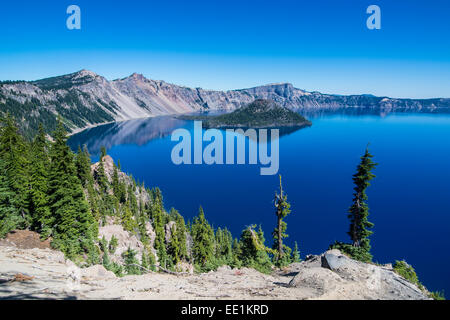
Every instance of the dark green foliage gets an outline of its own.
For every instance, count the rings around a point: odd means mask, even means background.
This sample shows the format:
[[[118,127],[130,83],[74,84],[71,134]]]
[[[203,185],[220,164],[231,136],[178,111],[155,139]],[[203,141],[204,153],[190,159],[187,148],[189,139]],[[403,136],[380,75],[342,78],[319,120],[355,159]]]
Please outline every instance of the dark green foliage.
[[[153,226],[154,231],[156,235],[154,245],[156,251],[158,256],[160,265],[165,268],[167,267],[170,262],[170,260],[167,254],[167,249],[165,243],[165,226],[167,219],[165,212],[164,214],[163,202],[161,193],[159,189],[154,189],[152,192],[152,201],[150,211],[150,215],[152,220]]]
[[[112,183],[113,193],[118,200],[121,204],[125,203],[127,198],[126,187],[125,183],[119,179],[119,170],[118,166],[114,165],[113,170]]]
[[[94,178],[91,172],[91,162],[90,155],[88,151],[87,146],[83,146],[83,150],[79,147],[75,158],[75,162],[77,170],[77,175],[82,185],[87,191],[87,199],[89,203],[91,213],[94,218],[98,221],[100,218],[100,209],[103,209],[102,204],[102,199],[96,191],[94,185]]]
[[[361,247],[369,251],[370,249],[370,242],[368,238],[373,232],[368,230],[373,227],[373,223],[368,221],[369,209],[367,203],[368,198],[365,190],[370,186],[370,181],[376,176],[371,172],[377,164],[372,161],[373,154],[372,156],[367,148],[365,153],[361,158],[361,162],[357,168],[357,172],[353,177],[353,181],[355,185],[353,203],[349,210],[348,218],[351,220],[350,229],[348,233],[355,247]]]
[[[244,267],[250,267],[255,269],[263,273],[270,273],[272,269],[272,264],[270,258],[268,254],[270,251],[261,240],[261,236],[255,231],[255,225],[251,225],[242,231],[240,238],[239,245],[239,259]]]
[[[112,262],[108,268],[104,267],[108,270],[113,272],[116,276],[121,277],[124,275],[124,270],[123,266],[115,262]]]
[[[353,258],[364,262],[368,262],[372,261],[372,256],[370,252],[370,242],[369,237],[373,232],[369,230],[375,225],[368,221],[369,211],[367,203],[368,197],[366,193],[367,188],[370,186],[370,182],[375,176],[371,171],[378,165],[372,161],[373,155],[371,155],[367,147],[365,153],[361,158],[361,161],[357,168],[357,172],[353,176],[353,181],[355,185],[353,203],[349,210],[348,217],[350,221],[350,227],[348,233],[353,243],[349,244],[339,242],[335,242],[330,248],[338,249],[347,254]]]
[[[10,188],[9,181],[7,180],[6,169],[4,161],[0,157],[0,222],[1,220],[0,229],[0,239],[7,235],[6,234],[15,229],[19,227],[24,226],[24,220],[21,215],[17,207],[14,202],[15,198],[15,194]]]
[[[110,253],[113,254],[117,248],[118,244],[118,239],[113,235],[110,240],[108,247]]]
[[[372,260],[372,255],[365,249],[367,248],[360,247],[356,247],[351,244],[336,241],[328,248],[329,250],[334,249],[338,249],[338,250],[354,259],[364,262],[371,262]]]
[[[91,167],[91,161],[89,153],[87,149],[87,146],[85,145],[82,151],[81,147],[78,147],[78,151],[76,155],[75,161],[77,169],[77,175],[81,182],[84,188],[87,186],[89,182],[92,182]]]
[[[425,288],[419,280],[419,279],[413,267],[403,260],[399,261],[396,261],[394,265],[393,266],[393,270],[408,281],[416,285],[420,290],[425,291]],[[438,292],[440,291],[437,291],[433,292],[428,292],[429,297],[435,300],[445,300],[444,291]]]
[[[184,218],[180,215],[178,211],[172,208],[169,213],[169,220],[175,222],[174,226],[172,227],[170,240],[168,246],[167,252],[172,260],[172,263],[175,267],[180,261],[187,260],[188,256],[187,248],[186,235],[187,232],[185,223]]]
[[[273,127],[294,126],[299,127],[310,126],[311,122],[307,120],[301,115],[286,108],[279,106],[273,100],[258,99],[253,102],[230,113],[217,116],[184,116],[183,118],[190,120],[202,120],[205,128],[236,127],[255,128],[262,127]]]
[[[435,300],[446,300],[444,290],[440,291],[438,291],[432,292],[430,293],[430,297]]]
[[[12,88],[9,93],[13,97],[6,97],[1,94],[6,90],[0,90],[0,115],[10,112],[16,119],[21,119],[19,126],[23,134],[29,139],[38,132],[38,125],[41,123],[46,133],[52,132],[56,129],[58,116],[62,117],[65,119],[65,125],[68,130],[75,127],[81,128],[85,127],[88,123],[101,123],[113,121],[114,119],[110,112],[115,113],[115,106],[104,103],[99,103],[88,94],[77,89],[76,86],[92,81],[92,77],[80,77],[78,73],[31,82],[31,84],[38,86],[43,92],[43,94],[50,94],[55,97],[49,102],[46,98],[43,103],[38,99],[15,91]],[[53,112],[56,110],[57,115]]]
[[[125,230],[126,230],[132,233],[136,233],[135,229],[138,227],[138,226],[135,219],[134,218],[131,209],[129,208],[130,207],[126,205],[122,207],[122,210],[121,223]]]
[[[107,152],[106,147],[102,146],[100,150],[101,152],[100,156],[100,160],[104,160],[103,159],[107,154]]]
[[[116,239],[113,235],[109,243],[109,244],[105,237],[102,237],[102,238],[99,242],[100,247],[103,254],[102,259],[102,264],[105,268],[106,269],[113,272],[118,276],[122,276],[124,271],[122,266],[116,263],[111,261],[109,255],[110,253],[114,253],[117,243],[114,243],[113,238],[117,242],[117,237]],[[114,250],[111,250],[111,243],[113,243],[114,245]]]
[[[215,257],[220,265],[230,265],[233,261],[233,253],[232,246],[233,240],[231,232],[224,228],[225,229],[218,228],[215,235]]]
[[[16,119],[25,119],[25,121],[21,121],[18,125],[20,131],[27,139],[31,139],[38,131],[39,126],[41,123],[47,133],[51,132],[56,129],[57,119],[52,111],[42,106],[39,100],[33,98],[22,103],[21,103],[14,99],[8,98],[1,99],[2,97],[0,92],[0,117],[3,115],[9,114]]]
[[[85,238],[80,240],[81,244],[81,246],[83,249],[87,257],[86,261],[85,261],[87,265],[93,265],[100,264],[102,261],[101,254],[101,250],[93,240],[95,240],[91,238]]]
[[[141,265],[142,265],[144,271],[149,270],[155,272],[157,271],[156,264],[156,260],[152,252],[149,249],[148,253],[143,252],[142,257]]]
[[[83,85],[92,82],[93,78],[87,75],[88,76],[81,77],[78,72],[61,76],[52,77],[44,79],[31,82],[33,84],[37,86],[42,90],[58,90],[69,89],[75,86]]]
[[[48,156],[48,144],[43,127],[39,125],[39,133],[35,138],[31,146],[31,161],[30,172],[31,176],[30,183],[30,212],[32,212],[33,222],[33,228],[41,233],[42,238],[46,238],[51,234],[52,220],[49,204],[49,174],[48,170],[50,166],[50,160]]]
[[[124,259],[124,266],[125,270],[128,275],[138,275],[142,273],[139,262],[136,257],[137,252],[134,250],[130,248],[129,248],[121,255]]]
[[[104,236],[103,236],[99,243],[102,253],[103,251],[102,261],[102,265],[107,269],[109,269],[111,265],[111,262],[109,257],[109,253],[108,242]]]
[[[92,242],[95,238],[97,234],[97,224],[90,211],[88,202],[85,199],[81,182],[78,177],[74,159],[74,155],[66,143],[67,139],[66,132],[60,121],[54,135],[54,142],[51,147],[50,152],[51,161],[49,179],[49,200],[52,219],[51,224],[53,226],[54,246],[64,252],[68,257],[72,257],[92,248]]]
[[[394,265],[393,266],[394,271],[407,280],[412,283],[416,285],[421,289],[423,290],[424,288],[422,284],[421,284],[415,271],[413,267],[404,261],[396,261]]]
[[[290,253],[291,249],[283,244],[283,238],[289,237],[286,233],[287,225],[283,219],[291,212],[290,208],[290,204],[287,200],[287,196],[284,192],[282,184],[281,175],[279,176],[280,184],[280,194],[276,193],[274,202],[276,211],[275,212],[277,219],[277,225],[272,234],[273,236],[273,246],[274,262],[277,266],[281,267],[286,265],[290,263]]]
[[[176,233],[176,226],[174,226],[171,230],[171,232],[169,240],[167,244],[167,253],[170,259],[170,265],[172,266],[176,266],[181,260],[181,250],[179,241],[178,237]]]
[[[297,242],[295,242],[295,244],[292,254],[292,261],[293,263],[300,262],[301,260],[300,255],[300,251],[299,251]]]
[[[109,184],[104,169],[104,165],[103,160],[104,156],[100,158],[99,164],[96,171],[95,172],[95,178],[99,186],[101,193],[102,191],[105,195],[107,193]]]
[[[29,157],[29,147],[24,139],[19,133],[13,118],[9,114],[1,121],[0,136],[0,157],[3,161],[4,175],[4,184],[6,188],[5,192],[10,191],[13,195],[8,201],[9,205],[13,206],[14,210],[9,210],[7,225],[11,227],[7,229],[13,228],[10,231],[15,228],[23,228],[31,226],[32,222],[32,218],[29,212]]]
[[[214,232],[212,228],[208,222],[205,217],[204,212],[202,207],[200,207],[198,216],[195,217],[193,221],[191,234],[192,234],[193,241],[192,256],[193,254],[194,263],[200,267],[200,268],[205,267],[207,263],[213,258],[214,252]]]
[[[231,267],[236,268],[241,268],[242,266],[242,262],[240,259],[242,252],[240,242],[235,238],[232,243],[232,260],[230,264]]]
[[[131,185],[128,186],[127,195],[128,205],[131,211],[133,216],[136,218],[138,215],[139,211],[137,199],[135,193],[136,188]]]

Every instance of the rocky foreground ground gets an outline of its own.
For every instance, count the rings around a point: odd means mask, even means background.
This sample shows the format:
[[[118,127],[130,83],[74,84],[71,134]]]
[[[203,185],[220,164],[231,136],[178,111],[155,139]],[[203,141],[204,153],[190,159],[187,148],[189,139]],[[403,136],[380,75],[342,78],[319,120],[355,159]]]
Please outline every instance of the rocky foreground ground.
[[[203,274],[177,275],[158,273],[150,273],[145,275],[118,277],[101,266],[95,266],[83,269],[76,267],[70,260],[65,260],[62,253],[48,248],[39,248],[27,249],[19,248],[10,243],[0,243],[0,299],[188,299],[362,299],[428,299],[427,295],[415,286],[396,274],[389,265],[381,266],[361,263],[348,258],[335,249],[318,256],[311,256],[304,262],[293,264],[284,270],[267,275],[246,268],[238,270],[227,267],[221,267],[217,271]]]

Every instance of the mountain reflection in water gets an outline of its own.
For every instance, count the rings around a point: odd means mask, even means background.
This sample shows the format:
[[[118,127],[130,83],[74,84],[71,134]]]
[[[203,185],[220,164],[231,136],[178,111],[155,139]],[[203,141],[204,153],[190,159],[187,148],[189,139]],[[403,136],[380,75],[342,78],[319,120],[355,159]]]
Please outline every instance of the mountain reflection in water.
[[[70,137],[68,142],[71,148],[75,151],[78,146],[87,146],[89,153],[95,156],[100,154],[100,150],[103,146],[107,149],[111,149],[114,145],[133,144],[140,146],[147,144],[149,141],[162,138],[171,134],[175,129],[186,126],[191,121],[183,120],[170,116],[156,117],[118,122],[102,125],[87,129]],[[279,136],[289,135],[303,128],[303,127],[292,126],[279,128]],[[250,128],[235,128],[245,131]],[[259,131],[257,128],[256,132],[259,140]],[[270,133],[270,129],[278,129],[276,128],[267,128]]]
[[[161,138],[171,134],[173,130],[186,124],[186,121],[180,120],[170,116],[157,117],[133,120],[108,124],[103,125],[87,129],[71,137],[68,142],[70,146],[74,149],[80,146],[86,145],[89,151],[92,155],[96,155],[100,154],[100,149],[104,146],[107,150],[116,145],[129,144],[133,144],[141,146],[152,140]]]

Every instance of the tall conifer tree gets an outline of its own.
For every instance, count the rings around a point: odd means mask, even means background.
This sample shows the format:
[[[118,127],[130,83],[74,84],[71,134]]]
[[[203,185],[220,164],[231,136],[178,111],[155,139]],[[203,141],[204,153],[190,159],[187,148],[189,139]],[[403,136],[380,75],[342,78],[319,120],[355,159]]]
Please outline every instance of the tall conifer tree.
[[[348,217],[350,221],[350,227],[348,233],[352,241],[353,247],[362,248],[368,255],[370,250],[370,241],[368,237],[374,232],[368,230],[373,227],[373,223],[368,221],[369,212],[369,208],[367,203],[368,197],[366,193],[367,188],[370,186],[370,182],[375,176],[371,171],[378,165],[372,161],[373,156],[369,151],[367,146],[365,153],[361,158],[361,161],[357,168],[357,172],[353,176],[353,181],[355,185],[353,203],[349,209],[349,213]]]
[[[41,237],[45,238],[50,235],[53,222],[49,205],[48,188],[49,190],[49,175],[48,170],[50,165],[50,161],[48,155],[48,144],[45,132],[42,125],[39,125],[38,133],[33,141],[31,148],[31,163],[30,170],[31,174],[30,185],[30,211],[32,212],[34,228],[41,233]]]
[[[6,172],[6,168],[4,160],[0,158],[0,222],[0,238],[2,238],[8,233],[18,227],[24,224],[24,221],[20,214],[19,210],[17,206],[14,202],[16,199],[14,192],[11,190],[10,185]]]
[[[283,219],[291,212],[290,208],[290,204],[287,200],[287,196],[284,192],[282,184],[281,175],[279,176],[280,184],[280,193],[275,193],[275,206],[276,210],[275,212],[277,219],[277,225],[273,232],[273,247],[275,255],[274,254],[275,263],[280,266],[290,262],[285,258],[290,258],[288,253],[285,254],[285,251],[291,251],[283,243],[283,238],[285,238],[289,235],[286,234],[287,224]]]
[[[92,242],[96,237],[98,231],[96,223],[89,209],[89,207],[84,195],[81,182],[78,177],[73,154],[67,144],[67,136],[66,131],[60,118],[54,136],[54,142],[51,148],[51,162],[49,178],[49,189],[51,209],[52,214],[55,219],[54,228],[55,235],[54,240],[55,245],[70,257],[80,253],[85,249],[92,248]]]
[[[192,226],[192,230],[193,244],[192,252],[195,263],[201,266],[205,266],[206,263],[213,257],[214,251],[214,232],[212,228],[208,222],[205,217],[204,212],[202,207],[200,207],[198,216],[194,218]]]
[[[29,213],[29,162],[28,158],[29,154],[29,147],[19,132],[16,124],[11,115],[7,114],[5,119],[2,122],[2,126],[0,129],[0,157],[4,162],[4,169],[9,189],[13,194],[13,198],[9,202],[18,210],[14,211],[20,216],[14,218],[15,224],[14,228],[24,228],[29,227],[32,223],[32,219]]]

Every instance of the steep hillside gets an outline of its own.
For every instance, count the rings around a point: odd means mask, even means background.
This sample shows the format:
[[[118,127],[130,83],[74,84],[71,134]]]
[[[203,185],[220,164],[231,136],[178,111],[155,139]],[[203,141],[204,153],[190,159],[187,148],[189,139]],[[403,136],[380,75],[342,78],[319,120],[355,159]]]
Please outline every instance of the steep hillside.
[[[284,107],[304,113],[331,112],[370,113],[409,112],[450,112],[450,99],[397,99],[367,95],[355,95],[347,96],[323,94],[316,92],[308,92],[295,88],[290,83],[271,84],[247,89],[224,91],[205,90],[200,88],[190,88],[148,79],[139,74],[134,74],[126,78],[110,81],[90,71],[83,70],[72,74],[29,82],[0,82],[0,113],[10,112],[20,122],[22,131],[29,136],[36,132],[39,122],[43,123],[47,133],[55,129],[57,114],[62,116],[68,129],[72,132],[95,124],[160,115],[187,113],[210,110],[232,110],[250,103],[257,99],[269,99]]]

